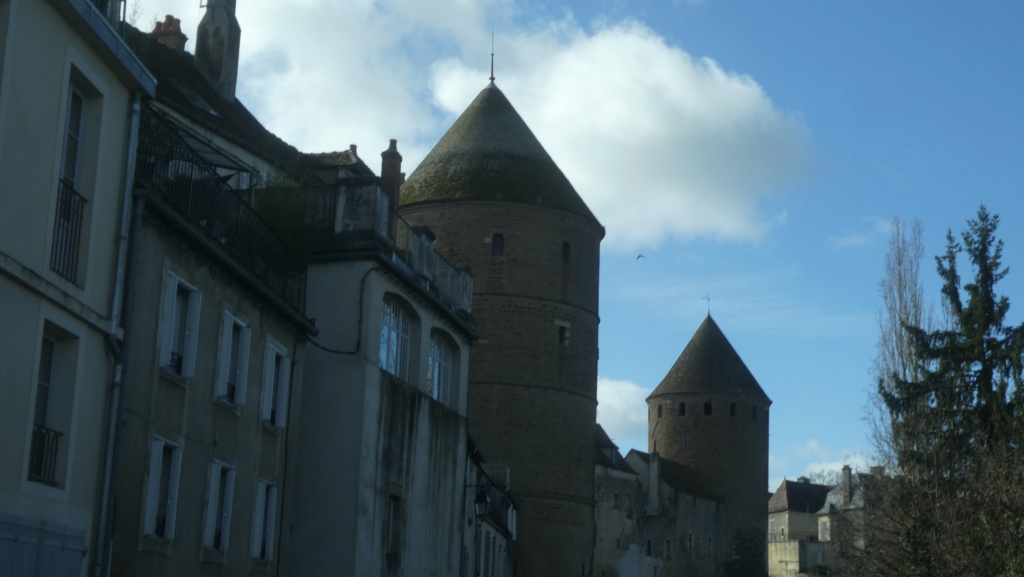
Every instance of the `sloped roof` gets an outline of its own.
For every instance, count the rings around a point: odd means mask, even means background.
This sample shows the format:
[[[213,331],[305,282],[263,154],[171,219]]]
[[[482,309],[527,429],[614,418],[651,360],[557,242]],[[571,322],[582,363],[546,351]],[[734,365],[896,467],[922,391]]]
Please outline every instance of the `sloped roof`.
[[[697,330],[661,383],[657,386],[648,399],[661,395],[677,393],[727,393],[761,397],[768,400],[766,395],[718,326],[709,314]]]
[[[303,154],[269,131],[235,98],[228,99],[221,96],[203,76],[195,65],[193,56],[187,52],[175,50],[162,44],[151,36],[126,24],[125,41],[157,80],[157,100],[192,121],[207,127],[212,131],[244,148],[286,166],[299,161]]]
[[[595,424],[594,441],[594,455],[595,465],[615,469],[635,475],[635,471],[628,465],[619,452],[617,447],[607,434],[600,424]]]
[[[404,183],[401,189],[401,205],[430,201],[469,200],[492,200],[539,205],[565,210],[597,221],[590,210],[502,92],[492,82],[484,88]]]
[[[768,512],[773,513],[786,511],[816,514],[825,503],[827,495],[834,487],[807,482],[785,480],[768,501]]]

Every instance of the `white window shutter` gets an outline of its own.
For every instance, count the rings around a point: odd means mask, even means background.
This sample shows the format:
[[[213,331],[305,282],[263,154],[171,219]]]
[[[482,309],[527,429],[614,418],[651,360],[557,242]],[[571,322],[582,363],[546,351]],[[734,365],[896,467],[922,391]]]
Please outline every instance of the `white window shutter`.
[[[269,420],[272,409],[273,387],[275,375],[274,374],[276,352],[276,348],[272,345],[268,344],[265,351],[263,377],[263,386],[261,404],[261,419],[265,421]]]
[[[221,545],[222,549],[226,550],[230,541],[230,529],[232,514],[233,493],[235,478],[235,469],[227,469],[227,478],[225,486],[225,494],[223,497],[224,506],[223,513],[221,539]]]
[[[257,484],[256,501],[254,511],[252,536],[251,541],[251,558],[261,558],[261,546],[263,537],[264,523],[267,483],[260,479]]]
[[[217,461],[213,461],[210,468],[207,497],[203,536],[203,546],[211,549],[214,545],[214,536],[216,529],[216,520],[219,513],[217,507],[219,500],[220,477],[222,465]]]
[[[268,483],[267,489],[268,493],[266,509],[266,532],[265,536],[266,548],[265,559],[270,560],[273,556],[275,534],[277,501],[277,487]]]
[[[151,445],[148,486],[146,492],[146,503],[144,515],[143,528],[144,534],[151,535],[155,533],[156,522],[161,474],[161,465],[163,449],[163,441],[158,438],[153,438]]]
[[[171,353],[174,312],[178,282],[178,277],[170,271],[166,271],[163,290],[162,307],[160,315],[159,350],[159,366],[169,366],[171,362]]]
[[[172,453],[171,468],[169,475],[169,483],[167,509],[166,526],[164,537],[169,540],[173,539],[175,526],[177,498],[179,484],[180,464],[182,450],[176,446]]]
[[[234,403],[240,405],[244,405],[246,400],[250,343],[251,337],[251,329],[247,326],[242,329],[238,355],[238,371],[236,381],[236,389]]]
[[[287,416],[289,395],[291,368],[291,362],[289,358],[282,357],[280,367],[280,379],[277,404],[277,415],[275,426],[283,428],[287,422]]]
[[[227,388],[228,375],[230,368],[232,339],[234,322],[234,318],[229,312],[225,311],[223,316],[220,339],[220,344],[218,358],[218,367],[215,388],[215,397],[221,397],[227,394]]]
[[[201,293],[196,290],[192,290],[189,299],[186,335],[182,376],[186,378],[194,376],[195,361],[201,303]]]

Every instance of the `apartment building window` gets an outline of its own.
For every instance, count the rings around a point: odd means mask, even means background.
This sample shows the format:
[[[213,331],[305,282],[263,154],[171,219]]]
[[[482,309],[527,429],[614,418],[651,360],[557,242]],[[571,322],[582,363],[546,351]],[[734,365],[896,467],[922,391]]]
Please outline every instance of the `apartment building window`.
[[[244,405],[247,386],[247,376],[251,331],[247,325],[229,312],[225,310],[222,324],[217,379],[215,387],[215,394],[217,398],[233,405]]]
[[[35,382],[32,435],[30,441],[28,467],[26,478],[30,481],[54,487],[63,487],[67,458],[67,441],[65,435],[69,431],[72,420],[78,346],[78,337],[51,322],[45,321],[43,329],[43,335],[39,342],[37,371]]]
[[[383,313],[381,325],[380,356],[380,367],[389,373],[404,381],[408,381],[409,373],[409,349],[411,318],[405,308],[394,298],[390,296],[385,296],[383,302]]]
[[[273,558],[273,553],[276,521],[277,487],[268,481],[261,479],[257,482],[256,500],[254,512],[253,532],[251,542],[251,550],[250,554],[253,559],[268,561]]]
[[[163,369],[175,375],[185,378],[191,378],[194,373],[196,348],[199,324],[201,293],[172,272],[168,271],[165,278],[160,341],[160,364]]]
[[[57,469],[59,445],[62,433],[49,427],[52,423],[51,410],[51,397],[56,374],[55,370],[57,349],[55,341],[47,335],[42,341],[37,382],[33,431],[31,444],[28,480],[53,486],[57,486]]]
[[[428,363],[428,378],[431,388],[431,396],[442,403],[448,404],[457,367],[454,368],[455,348],[444,334],[436,330],[431,333],[430,356]]]
[[[231,520],[235,475],[235,469],[222,461],[214,460],[211,465],[203,537],[203,547],[220,551],[227,551],[230,539]]]
[[[146,535],[169,540],[173,539],[176,513],[176,506],[181,463],[181,447],[159,437],[154,437],[151,444],[148,485],[146,495],[145,514],[143,528]]]
[[[76,188],[78,183],[82,153],[83,130],[85,123],[86,98],[78,87],[73,86],[69,93],[61,174],[58,189],[51,254],[51,269],[67,280],[77,282],[86,199]]]
[[[275,428],[282,428],[286,425],[291,368],[291,362],[285,351],[280,347],[272,343],[268,343],[265,354],[261,417],[264,422]]]

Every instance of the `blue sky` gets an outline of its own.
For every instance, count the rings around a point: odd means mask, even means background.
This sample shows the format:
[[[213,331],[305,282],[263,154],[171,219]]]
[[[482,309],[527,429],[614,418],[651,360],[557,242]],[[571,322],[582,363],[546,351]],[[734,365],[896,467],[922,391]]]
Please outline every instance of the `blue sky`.
[[[341,150],[354,142],[372,167],[390,138],[397,138],[409,173],[487,81],[493,26],[497,82],[609,231],[602,248],[599,419],[622,449],[646,448],[645,397],[663,378],[709,309],[711,313],[772,400],[770,484],[872,454],[864,412],[877,336],[878,284],[892,217],[924,222],[926,259],[922,267],[927,299],[938,295],[932,256],[943,250],[946,229],[962,230],[981,202],[1000,215],[1010,275],[1001,288],[1016,303],[1010,320],[1022,321],[1024,226],[1020,197],[1024,181],[1024,3],[1015,2],[630,1],[548,2],[533,0],[295,0],[240,0],[237,7],[243,35],[238,97],[273,131],[306,152]],[[143,29],[168,12],[182,19],[184,32],[192,38],[202,12],[191,0],[138,0],[135,23]]]

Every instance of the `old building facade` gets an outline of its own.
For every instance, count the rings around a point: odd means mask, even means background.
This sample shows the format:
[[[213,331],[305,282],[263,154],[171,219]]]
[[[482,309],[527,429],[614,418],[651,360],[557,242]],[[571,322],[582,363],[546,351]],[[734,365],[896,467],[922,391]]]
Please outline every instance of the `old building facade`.
[[[479,338],[470,358],[468,412],[470,432],[488,461],[507,465],[520,513],[517,550],[517,575],[590,575],[593,564],[594,519],[592,437],[596,414],[599,245],[605,231],[503,94],[492,82],[482,91],[406,181],[401,190],[401,214],[414,225],[427,225],[439,236],[435,246],[449,262],[467,264],[475,277],[473,300]]]
[[[106,524],[104,514],[110,481],[108,431],[112,391],[122,380],[120,280],[124,277],[130,178],[138,99],[153,94],[156,82],[118,36],[114,23],[115,2],[11,0],[0,3],[0,320],[0,376],[3,380],[0,414],[0,573],[14,577],[46,575],[75,577],[89,573],[104,560],[96,551]]]

